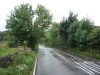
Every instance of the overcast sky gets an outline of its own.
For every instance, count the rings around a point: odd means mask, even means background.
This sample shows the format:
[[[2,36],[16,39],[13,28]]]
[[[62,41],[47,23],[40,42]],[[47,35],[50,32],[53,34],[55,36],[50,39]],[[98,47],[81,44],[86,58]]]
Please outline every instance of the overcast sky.
[[[4,31],[5,30],[6,20],[8,15],[10,15],[11,10],[13,10],[15,6],[17,6],[24,3],[30,3],[33,7],[34,10],[38,4],[42,4],[43,5],[48,9],[49,9],[52,14],[53,14],[53,19],[54,17],[53,21],[59,22],[61,21],[63,16],[66,16],[67,17],[69,13],[69,11],[73,11],[73,12],[78,14],[78,18],[81,19],[84,17],[87,17],[93,20],[95,24],[96,25],[100,26],[100,4],[99,0],[1,0],[0,3],[0,31]]]

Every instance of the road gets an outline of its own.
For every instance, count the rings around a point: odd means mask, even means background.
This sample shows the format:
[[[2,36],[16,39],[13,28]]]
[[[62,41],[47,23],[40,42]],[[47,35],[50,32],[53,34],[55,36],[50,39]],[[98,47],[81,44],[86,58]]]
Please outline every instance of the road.
[[[78,57],[73,56],[69,54],[66,56],[63,54],[59,52],[52,48],[48,48],[43,46],[40,46],[38,58],[37,63],[36,75],[100,75],[100,66],[90,61],[87,61],[82,59]]]

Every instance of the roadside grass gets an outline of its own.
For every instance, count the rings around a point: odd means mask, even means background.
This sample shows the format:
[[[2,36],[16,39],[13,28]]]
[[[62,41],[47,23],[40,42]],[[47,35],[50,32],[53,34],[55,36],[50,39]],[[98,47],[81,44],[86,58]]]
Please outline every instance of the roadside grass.
[[[87,51],[82,51],[78,49],[70,49],[70,51],[67,51],[71,53],[72,51],[72,54],[78,55],[85,58],[93,58],[99,60],[100,60],[100,52],[93,51],[85,50]]]
[[[7,68],[0,68],[0,75],[31,75],[32,74],[33,66],[34,62],[35,64],[35,59],[37,55],[37,52],[36,51],[26,50],[27,51],[22,51],[17,53],[13,58],[13,60]]]
[[[9,48],[7,44],[7,42],[0,42],[0,57],[3,57],[8,55],[11,54],[15,53],[17,51],[16,48]]]
[[[0,57],[3,57],[8,55],[11,54],[15,53],[17,51],[16,48],[9,48],[7,44],[7,42],[0,42]]]
[[[17,51],[16,48],[0,48],[0,57],[7,56],[7,55],[15,53]]]
[[[34,51],[33,51],[28,48],[26,48],[26,49],[22,47],[14,48],[9,48],[7,44],[7,42],[0,42],[0,57],[3,57],[13,54],[15,55],[11,56],[12,61],[10,62],[8,66],[4,68],[0,67],[0,75],[32,75],[32,72],[35,61],[38,51],[38,45]]]

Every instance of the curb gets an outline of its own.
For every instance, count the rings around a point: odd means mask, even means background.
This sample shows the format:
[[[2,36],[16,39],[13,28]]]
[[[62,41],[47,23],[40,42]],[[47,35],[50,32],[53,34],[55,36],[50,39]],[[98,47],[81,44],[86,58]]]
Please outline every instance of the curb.
[[[38,56],[35,61],[35,63],[33,73],[32,75],[36,75],[36,70],[37,66],[36,68],[37,64],[37,60]]]

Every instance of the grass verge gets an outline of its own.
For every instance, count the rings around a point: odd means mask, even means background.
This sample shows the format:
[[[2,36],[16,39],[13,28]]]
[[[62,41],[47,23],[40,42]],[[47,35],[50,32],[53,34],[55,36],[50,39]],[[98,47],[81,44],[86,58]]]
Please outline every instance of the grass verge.
[[[0,68],[0,75],[31,75],[33,67],[33,65],[35,62],[35,60],[37,53],[36,51],[26,50],[28,51],[22,51],[17,53],[13,58],[13,60],[7,68]]]
[[[9,48],[7,44],[7,42],[0,42],[0,57],[3,57],[8,55],[11,54],[15,53],[17,50],[16,48]]]
[[[74,55],[82,57],[86,59],[92,60],[95,59],[93,60],[97,59],[95,60],[100,60],[100,52],[91,51],[87,50],[88,51],[82,51],[78,49],[69,49],[65,51],[68,52]]]
[[[8,55],[16,52],[16,48],[0,48],[0,57],[7,56]]]

